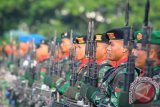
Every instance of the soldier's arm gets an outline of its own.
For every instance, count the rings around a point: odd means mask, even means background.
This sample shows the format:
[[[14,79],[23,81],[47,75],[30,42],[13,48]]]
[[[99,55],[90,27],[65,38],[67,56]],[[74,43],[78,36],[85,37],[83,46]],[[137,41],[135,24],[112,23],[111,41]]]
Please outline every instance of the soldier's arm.
[[[88,87],[87,94],[87,98],[93,103],[97,105],[98,104],[103,103],[101,104],[105,104],[116,105],[114,106],[118,105],[118,100],[116,99],[118,99],[120,95],[120,91],[123,90],[124,84],[124,74],[120,74],[116,76],[113,82],[108,84],[108,85],[105,83],[103,83],[103,87],[97,89],[93,87],[89,88]]]
[[[58,92],[62,94],[65,92],[70,85],[70,82],[65,80],[65,79],[57,75],[53,75],[52,79],[53,77],[52,83],[57,89]]]
[[[118,106],[120,95],[123,90],[124,92],[125,78],[126,69],[124,69],[119,73],[118,73],[116,77],[114,79],[111,85],[112,88],[110,100],[109,102],[111,105]],[[135,77],[139,76],[138,75],[137,71],[135,69]]]
[[[112,66],[102,66],[99,71],[98,84],[99,84],[98,87],[102,82],[103,78],[106,72],[108,72],[111,67]]]
[[[111,85],[112,87],[111,95],[109,103],[112,105],[118,106],[118,103],[120,95],[121,92],[124,91],[125,77],[125,73],[121,73],[117,75]]]

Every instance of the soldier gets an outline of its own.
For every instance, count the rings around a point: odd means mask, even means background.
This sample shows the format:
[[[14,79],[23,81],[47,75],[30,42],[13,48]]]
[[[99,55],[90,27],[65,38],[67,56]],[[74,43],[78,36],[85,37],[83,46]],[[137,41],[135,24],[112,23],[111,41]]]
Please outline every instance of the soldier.
[[[115,28],[117,29],[112,29],[108,31],[107,30],[107,35],[109,38],[109,45],[107,48],[107,53],[108,59],[112,61],[116,61],[117,63],[115,67],[116,68],[112,68],[107,71],[106,72],[104,76],[103,80],[100,87],[98,88],[96,88],[92,86],[83,85],[80,92],[82,92],[80,93],[86,92],[86,97],[93,103],[97,105],[101,104],[113,106],[118,106],[120,93],[124,90],[124,77],[126,72],[126,63],[128,59],[128,49],[123,47],[123,42],[124,30],[123,32],[122,28]],[[138,75],[136,71],[135,73],[136,77]],[[88,88],[85,87],[87,86]],[[87,92],[86,90],[85,89],[87,89]],[[100,92],[99,90],[100,88]],[[85,90],[84,92],[83,90]]]
[[[110,68],[112,67],[110,66],[114,66],[113,61],[112,62],[108,60],[107,55],[107,48],[109,44],[109,39],[107,35],[106,37],[106,33],[102,33],[104,34],[96,34],[95,37],[95,41],[97,42],[96,47],[96,62],[99,66],[99,80],[98,78],[99,82],[100,83],[101,83],[104,75],[105,74],[105,70],[106,71]]]
[[[62,72],[61,70],[62,77],[65,77],[65,79],[69,80],[70,73],[69,68],[69,54],[71,46],[70,39],[70,33],[69,32],[65,32],[61,34],[61,38],[62,38],[60,46],[63,54],[63,56],[62,60],[60,60],[61,65],[63,65],[62,68]]]
[[[97,70],[99,70],[99,84],[102,81],[105,71],[111,68],[111,66],[108,60],[107,59],[107,47],[109,43],[109,38],[105,35],[107,34],[96,34],[94,37],[94,38],[96,42],[96,63],[98,64],[98,68],[101,68]],[[86,67],[85,69],[84,67],[82,71],[78,71],[80,72],[78,75],[78,81],[81,81],[81,84],[78,86],[80,87],[82,83],[83,85],[84,79],[84,77],[87,71]],[[80,93],[79,92],[78,90],[80,90],[75,87],[73,88],[74,87],[70,87],[66,92],[68,94],[72,93],[72,94],[74,97],[77,96],[75,95]],[[77,51],[76,51],[79,57],[79,53],[81,52]],[[76,96],[73,95],[73,90],[76,94],[74,95]],[[87,67],[87,63],[85,66]],[[76,50],[78,48],[77,46]],[[76,90],[78,92],[76,93]],[[75,90],[73,89],[75,88]],[[67,97],[69,97],[68,95]],[[79,47],[79,44],[78,45]],[[83,56],[84,58],[84,55]]]
[[[71,73],[70,70],[70,66],[69,57],[71,45],[70,38],[70,34],[69,32],[65,32],[61,34],[61,39],[62,37],[61,43],[59,48],[58,46],[55,52],[55,57],[54,62],[58,65],[58,69],[56,65],[55,68],[56,66],[56,75],[55,73],[52,79],[46,78],[44,82],[45,82],[45,84],[49,85],[49,86],[53,85],[51,86],[56,86],[55,82],[56,84],[56,80],[57,81],[60,79],[67,81],[69,81]],[[51,83],[47,82],[48,81],[54,81]],[[73,34],[73,36],[76,36],[76,34]],[[60,91],[60,93],[64,93],[62,92]]]
[[[40,53],[42,52],[41,48],[38,48],[37,51],[33,45],[32,48],[29,49],[27,54],[26,55],[24,65],[26,64],[26,66],[24,70],[25,70],[23,75],[23,73],[20,75],[22,75],[20,79],[21,80],[28,80],[28,84],[31,88],[32,86],[32,85],[35,81],[36,80],[38,79],[37,76],[38,73],[36,72],[38,67],[37,64],[38,62],[36,61],[39,61],[39,64],[48,57],[43,57],[43,55],[48,55],[46,54],[47,52],[46,50],[48,49],[43,49],[45,50],[44,53]],[[41,45],[45,45],[44,43]],[[40,72],[42,71],[37,71]],[[44,79],[44,76],[43,77]]]
[[[20,48],[19,49],[19,53],[21,57],[22,55],[22,57],[26,55],[29,49],[28,43],[20,42],[19,41]]]
[[[39,62],[44,61],[44,60],[49,58],[48,48],[47,41],[43,40],[42,39],[40,46],[36,51],[37,61]]]
[[[77,80],[79,81],[81,80],[83,75],[85,71],[86,70],[84,70],[88,62],[88,60],[85,56],[85,49],[86,37],[84,36],[78,36],[80,37],[76,37],[75,40],[74,45],[76,52],[75,51],[76,55],[75,58],[76,62],[80,62],[79,63],[77,70],[77,71],[74,72],[77,73],[78,77]],[[68,93],[66,91],[69,86],[70,88],[70,81],[64,80],[65,82],[57,83],[59,84],[55,86],[59,87],[58,89],[60,93],[64,93],[64,92]]]
[[[44,79],[46,75],[47,66],[48,64],[47,65],[50,55],[49,57],[49,52],[48,41],[46,40],[42,40],[40,45],[38,49],[36,49],[36,56],[39,68],[37,68],[41,70],[37,72],[40,72],[40,78],[41,82],[45,80]]]
[[[153,67],[152,76],[151,78],[155,79],[157,83],[158,82],[159,83],[160,82],[159,79],[160,79],[159,76],[160,72],[159,74],[160,70],[160,31],[153,31],[151,35],[150,47],[149,52],[149,58],[152,60],[154,60],[153,66],[151,67]],[[146,74],[144,70],[145,68],[147,56],[147,52],[143,50],[142,49],[142,43],[141,45],[142,40],[142,36],[143,36],[141,31],[136,31],[134,37],[135,35],[135,39],[137,43],[137,45],[136,43],[137,48],[133,50],[134,55],[136,56],[135,65],[140,68],[143,72],[142,71],[141,76],[144,76]],[[160,102],[158,100],[157,98],[155,102],[159,105],[156,106],[160,106]],[[158,96],[158,93],[157,94]]]

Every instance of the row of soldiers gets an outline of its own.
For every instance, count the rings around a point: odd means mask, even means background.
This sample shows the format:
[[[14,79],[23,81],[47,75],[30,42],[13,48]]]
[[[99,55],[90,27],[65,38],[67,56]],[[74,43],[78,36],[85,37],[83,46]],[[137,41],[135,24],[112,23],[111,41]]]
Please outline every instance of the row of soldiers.
[[[68,101],[73,102],[80,106],[90,106],[88,107],[97,106],[101,107],[118,106],[127,106],[125,107],[133,106],[133,104],[129,104],[129,96],[127,97],[123,95],[125,84],[127,83],[126,78],[128,71],[127,67],[129,63],[129,55],[132,54],[135,56],[135,62],[135,66],[133,70],[134,79],[138,77],[146,77],[148,72],[145,68],[147,58],[154,60],[152,67],[152,74],[150,78],[153,78],[159,84],[159,74],[160,68],[159,64],[160,60],[159,56],[160,48],[159,46],[160,42],[160,31],[152,31],[151,36],[149,52],[149,56],[147,56],[147,51],[142,49],[142,41],[144,35],[142,31],[138,31],[134,33],[134,39],[133,43],[134,47],[131,54],[129,47],[124,47],[125,28],[115,28],[108,31],[102,34],[91,35],[94,37],[92,42],[95,44],[94,47],[95,49],[91,52],[94,54],[95,52],[95,63],[94,63],[94,58],[90,60],[90,56],[86,57],[91,47],[90,48],[88,44],[92,41],[88,41],[89,37],[85,35],[72,34],[72,32],[66,32],[61,35],[62,39],[61,40],[60,47],[55,47],[56,51],[51,49],[51,51],[55,51],[54,57],[51,57],[53,53],[48,57],[41,61],[36,60],[38,64],[29,68],[37,68],[35,69],[24,69],[26,70],[24,75],[21,75],[21,80],[29,80],[29,86],[32,87],[33,83],[40,79],[38,77],[39,72],[44,75],[40,76],[41,80],[41,84],[46,84],[52,90],[61,95],[56,99],[60,99],[52,104],[56,107],[58,102],[62,106],[67,104]],[[141,106],[149,107],[153,106],[158,107],[160,102],[159,101],[159,92],[154,90],[160,90],[158,89],[153,89],[144,85],[138,88],[146,87],[139,91],[140,95],[134,92],[135,100],[134,98],[134,103]],[[96,69],[97,73],[97,77],[96,85],[92,84],[93,79],[93,75]],[[30,60],[37,59],[34,55]],[[88,76],[88,69],[91,70]],[[42,41],[42,45],[44,45],[45,41]],[[91,67],[95,67],[95,69],[90,69]],[[41,69],[36,69],[40,66]],[[54,65],[58,65],[55,68]],[[151,93],[155,93],[154,95]],[[91,65],[88,64],[91,63]]]
[[[120,28],[116,29],[112,29],[103,34],[99,34],[95,35],[96,45],[96,64],[99,66],[96,66],[98,71],[98,88],[85,81],[85,78],[87,74],[88,58],[85,57],[85,46],[87,42],[85,38],[87,38],[85,36],[76,38],[75,48],[76,52],[76,60],[80,61],[81,63],[79,65],[77,71],[76,69],[77,80],[74,86],[71,86],[71,81],[66,78],[66,79],[58,77],[52,77],[57,79],[55,81],[55,79],[50,83],[52,84],[56,83],[55,84],[57,91],[64,96],[71,99],[78,100],[85,100],[84,103],[92,102],[93,105],[99,106],[104,105],[109,106],[120,106],[119,103],[120,105],[119,99],[121,94],[124,90],[124,86],[127,81],[125,81],[125,76],[127,73],[127,68],[129,52],[129,49],[123,47],[124,32],[123,28]],[[147,57],[147,52],[142,49],[141,44],[141,40],[143,35],[142,32],[135,33],[135,38],[137,43],[135,49],[132,50],[134,55],[136,56],[135,60],[135,64],[136,66],[134,69],[134,78],[138,77],[142,77],[147,75],[147,71],[145,71],[145,67],[146,61],[147,58],[151,58],[154,62],[152,67],[153,67],[152,75],[151,78],[157,77],[159,77],[159,72],[160,68],[158,62],[159,64],[159,42],[157,42],[160,38],[159,31],[153,31],[152,34],[150,44],[151,44],[151,48],[149,50],[149,57]],[[145,90],[141,90],[143,96],[142,96],[142,100],[146,93],[146,95],[150,94],[154,91],[153,90],[146,92],[144,91],[147,90],[151,90],[146,87]],[[155,105],[159,103],[158,100],[159,95],[157,92],[153,101]],[[123,97],[127,99],[121,99],[128,101],[129,98]],[[156,78],[156,81],[158,82],[160,81]],[[93,72],[91,71],[91,73],[95,73]],[[68,38],[63,38],[66,39]],[[158,90],[160,89],[155,89]],[[130,105],[125,105],[128,106]],[[147,105],[150,106],[152,105]]]
[[[72,32],[66,32],[61,34],[61,41],[57,43],[57,38],[55,37],[48,42],[42,41],[41,47],[48,47],[47,51],[43,48],[43,52],[48,52],[45,54],[41,54],[40,60],[36,59],[39,57],[35,54],[40,52],[32,45],[31,51],[28,51],[23,58],[24,60],[19,62],[23,62],[24,74],[19,75],[19,79],[22,81],[27,79],[29,87],[33,88],[34,83],[37,83],[41,85],[45,84],[49,90],[53,92],[55,98],[52,102],[52,107],[135,107],[160,107],[160,90],[159,86],[160,82],[160,31],[151,30],[151,28],[148,24],[148,9],[146,8],[144,21],[144,25],[142,30],[133,32],[132,28],[128,26],[128,19],[126,19],[126,25],[125,27],[109,29],[104,33],[94,34],[94,22],[89,22],[87,35],[85,34],[76,34]],[[148,0],[146,7],[149,5],[149,0]]]

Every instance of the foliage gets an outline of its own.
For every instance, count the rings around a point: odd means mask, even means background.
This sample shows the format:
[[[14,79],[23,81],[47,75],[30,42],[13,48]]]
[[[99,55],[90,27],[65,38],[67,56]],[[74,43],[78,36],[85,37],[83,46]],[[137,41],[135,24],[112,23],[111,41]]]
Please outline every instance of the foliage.
[[[96,31],[94,32],[104,32],[108,29],[115,27],[119,27],[124,26],[124,21],[125,5],[127,1],[128,0],[1,0],[0,3],[0,34],[1,34],[11,29],[20,29],[25,30],[33,33],[37,33],[48,36],[53,36],[55,31],[59,34],[65,31],[70,31],[70,29],[72,29],[76,32],[82,33],[86,33],[87,31],[87,26],[89,18],[93,18],[95,21],[96,27]],[[144,11],[145,4],[146,0],[130,0],[130,8],[131,6],[130,15],[130,25],[132,26],[136,29],[140,29],[143,23]],[[157,1],[159,0],[150,0],[151,2],[150,17],[150,24],[154,27],[152,28],[157,29],[160,27],[160,23],[158,23],[158,22],[160,18],[160,6],[159,8],[160,2]],[[23,29],[22,29],[23,25],[24,24],[28,26]]]

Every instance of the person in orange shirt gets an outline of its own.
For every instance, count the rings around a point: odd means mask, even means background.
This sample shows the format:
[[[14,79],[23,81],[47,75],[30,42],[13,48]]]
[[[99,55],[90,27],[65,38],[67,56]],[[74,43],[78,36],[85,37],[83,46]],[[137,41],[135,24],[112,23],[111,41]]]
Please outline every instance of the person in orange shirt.
[[[48,58],[49,58],[48,46],[46,42],[47,41],[42,40],[42,41],[39,48],[36,50],[37,61],[39,62],[43,61]]]
[[[6,44],[5,47],[5,51],[9,57],[12,53],[12,50],[10,45],[8,44]]]
[[[21,56],[22,56],[26,55],[29,50],[28,41],[27,43],[21,42],[18,44],[20,45],[19,48],[19,52]]]

